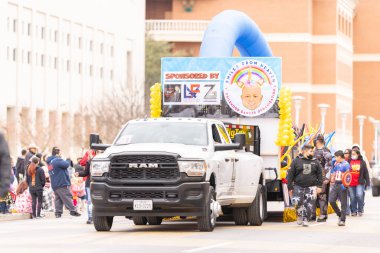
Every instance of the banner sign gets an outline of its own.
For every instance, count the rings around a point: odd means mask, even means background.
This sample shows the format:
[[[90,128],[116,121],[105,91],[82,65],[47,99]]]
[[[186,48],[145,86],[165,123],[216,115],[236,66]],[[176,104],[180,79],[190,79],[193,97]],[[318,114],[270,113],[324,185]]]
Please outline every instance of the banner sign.
[[[180,113],[185,109],[189,113],[189,105],[198,106],[193,108],[193,112],[196,116],[219,117],[231,117],[235,116],[254,117],[278,117],[278,107],[277,102],[279,90],[281,86],[281,59],[276,57],[222,58],[162,58],[161,62],[162,72],[163,98],[163,108],[164,116],[178,116],[187,116]],[[200,106],[202,106],[202,112],[198,111]]]

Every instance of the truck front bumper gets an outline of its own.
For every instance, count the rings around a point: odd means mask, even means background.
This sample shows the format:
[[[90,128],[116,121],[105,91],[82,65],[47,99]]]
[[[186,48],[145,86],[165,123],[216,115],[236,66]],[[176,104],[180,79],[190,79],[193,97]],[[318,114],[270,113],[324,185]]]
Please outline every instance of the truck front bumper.
[[[138,216],[158,216],[162,217],[183,216],[202,216],[205,212],[205,205],[209,191],[209,182],[188,182],[173,186],[130,186],[110,185],[105,182],[91,182],[91,196],[93,207],[93,214],[97,216],[125,216],[129,217]],[[141,211],[133,210],[133,200],[153,200],[153,210],[145,211]]]

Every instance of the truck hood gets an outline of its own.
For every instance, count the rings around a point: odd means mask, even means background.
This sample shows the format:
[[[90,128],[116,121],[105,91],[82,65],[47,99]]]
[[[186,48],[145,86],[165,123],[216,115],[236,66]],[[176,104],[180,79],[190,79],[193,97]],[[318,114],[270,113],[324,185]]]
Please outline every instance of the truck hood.
[[[133,144],[114,146],[109,147],[105,152],[96,156],[97,159],[107,158],[111,155],[116,154],[120,154],[130,152],[142,152],[140,153],[149,152],[162,152],[178,154],[184,158],[189,158],[206,159],[210,154],[210,147],[204,146],[195,146],[173,143],[143,143],[141,144]]]

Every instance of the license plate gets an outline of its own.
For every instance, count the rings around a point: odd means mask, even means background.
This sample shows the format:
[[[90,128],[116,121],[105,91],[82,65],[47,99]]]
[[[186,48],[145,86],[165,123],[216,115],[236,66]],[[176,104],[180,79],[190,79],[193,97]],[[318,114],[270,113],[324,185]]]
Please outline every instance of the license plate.
[[[153,210],[153,201],[151,200],[134,200],[133,203],[133,210]]]

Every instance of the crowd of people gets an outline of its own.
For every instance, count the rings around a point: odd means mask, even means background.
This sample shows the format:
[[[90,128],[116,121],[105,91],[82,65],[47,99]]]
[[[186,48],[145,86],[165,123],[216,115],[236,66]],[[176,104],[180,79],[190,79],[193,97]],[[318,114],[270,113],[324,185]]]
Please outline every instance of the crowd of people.
[[[307,227],[310,221],[325,222],[328,217],[328,205],[330,204],[338,218],[338,226],[345,226],[346,218],[347,215],[356,216],[363,216],[364,212],[365,196],[365,190],[370,186],[369,171],[369,163],[365,156],[361,153],[359,145],[354,144],[351,149],[339,150],[333,154],[325,145],[324,135],[319,135],[315,138],[314,145],[303,145],[301,154],[294,159],[287,174],[287,185],[291,199],[297,213],[297,224]],[[320,211],[319,218],[316,213],[318,206]],[[340,207],[336,204],[340,201]]]
[[[68,210],[70,215],[77,217],[87,208],[88,216],[87,224],[92,224],[91,200],[89,188],[90,180],[90,162],[96,153],[92,150],[87,151],[83,157],[77,158],[75,166],[70,158],[64,159],[61,154],[61,150],[57,147],[53,147],[50,156],[39,153],[36,145],[29,145],[28,149],[23,149],[15,164],[12,158],[8,170],[10,170],[7,191],[4,197],[0,198],[0,213],[5,214],[16,213],[24,213],[29,214],[31,219],[40,219],[44,217],[47,212],[53,212],[56,218],[62,217],[64,207]]]

